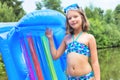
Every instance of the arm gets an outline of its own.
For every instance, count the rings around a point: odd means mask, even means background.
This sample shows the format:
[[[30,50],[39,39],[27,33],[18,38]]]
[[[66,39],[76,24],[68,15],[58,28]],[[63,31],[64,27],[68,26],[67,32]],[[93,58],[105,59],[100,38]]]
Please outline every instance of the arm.
[[[59,58],[64,52],[66,44],[65,43],[64,38],[59,48],[58,49],[57,51],[54,45],[53,35],[51,30],[49,29],[46,30],[46,35],[49,41],[50,46],[50,50],[53,58],[55,60]]]
[[[97,52],[96,41],[93,35],[90,35],[89,46],[91,54],[91,62],[92,68],[94,72],[95,78],[95,80],[100,80],[100,69],[99,65]]]

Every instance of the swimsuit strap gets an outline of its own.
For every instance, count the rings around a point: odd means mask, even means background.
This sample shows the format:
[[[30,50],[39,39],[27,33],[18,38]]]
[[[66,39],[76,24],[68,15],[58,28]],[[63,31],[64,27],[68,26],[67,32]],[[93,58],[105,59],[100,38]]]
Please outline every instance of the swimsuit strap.
[[[77,36],[75,40],[74,39],[74,35],[72,35],[73,41],[75,41],[76,39],[76,42],[79,37],[80,37],[83,32],[80,32]]]

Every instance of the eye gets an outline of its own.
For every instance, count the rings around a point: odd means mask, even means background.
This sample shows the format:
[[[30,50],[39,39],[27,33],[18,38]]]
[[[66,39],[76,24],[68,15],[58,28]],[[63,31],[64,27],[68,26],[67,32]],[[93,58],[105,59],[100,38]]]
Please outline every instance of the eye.
[[[79,16],[75,15],[74,18],[77,18]]]
[[[68,17],[68,20],[71,20],[71,17]]]

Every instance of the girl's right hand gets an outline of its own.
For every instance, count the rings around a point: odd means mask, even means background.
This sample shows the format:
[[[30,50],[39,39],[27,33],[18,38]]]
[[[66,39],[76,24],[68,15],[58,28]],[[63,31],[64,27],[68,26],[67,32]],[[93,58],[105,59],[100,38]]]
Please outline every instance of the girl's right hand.
[[[49,28],[47,28],[45,32],[46,35],[48,39],[52,38],[53,37],[53,33],[51,29]]]

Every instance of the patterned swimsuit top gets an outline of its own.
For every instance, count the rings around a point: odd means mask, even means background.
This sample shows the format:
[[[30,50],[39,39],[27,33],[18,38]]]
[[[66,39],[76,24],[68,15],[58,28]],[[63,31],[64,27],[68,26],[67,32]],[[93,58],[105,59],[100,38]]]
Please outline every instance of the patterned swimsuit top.
[[[78,42],[77,40],[82,33],[81,31],[76,38],[75,41],[73,36],[72,34],[73,41],[69,43],[68,43],[66,48],[65,53],[68,54],[72,52],[78,53],[84,55],[88,57],[90,57],[90,50],[87,45],[86,45],[83,43]]]

